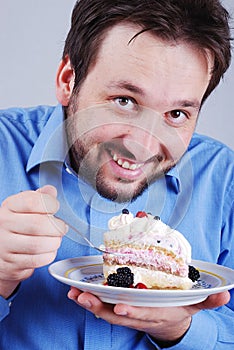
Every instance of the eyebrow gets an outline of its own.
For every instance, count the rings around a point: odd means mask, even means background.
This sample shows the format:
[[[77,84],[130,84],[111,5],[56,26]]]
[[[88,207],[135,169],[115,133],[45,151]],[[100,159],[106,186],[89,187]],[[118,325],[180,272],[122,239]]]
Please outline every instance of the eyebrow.
[[[139,95],[143,97],[146,96],[146,95],[143,89],[127,81],[123,80],[115,82],[116,81],[114,81],[109,84],[108,83],[108,88],[117,88],[131,92]],[[173,101],[173,105],[178,106],[180,106],[186,108],[192,108],[198,111],[199,111],[201,107],[201,103],[196,99],[192,99],[194,100],[177,100]]]
[[[119,88],[124,90],[128,90],[129,91],[137,94],[143,96],[145,95],[144,90],[139,87],[135,85],[134,85],[127,81],[121,80],[122,81],[115,82],[111,82],[108,86],[108,88]]]
[[[175,101],[175,104],[186,108],[189,107],[194,109],[198,111],[200,110],[201,105],[198,100],[177,100],[179,101]]]

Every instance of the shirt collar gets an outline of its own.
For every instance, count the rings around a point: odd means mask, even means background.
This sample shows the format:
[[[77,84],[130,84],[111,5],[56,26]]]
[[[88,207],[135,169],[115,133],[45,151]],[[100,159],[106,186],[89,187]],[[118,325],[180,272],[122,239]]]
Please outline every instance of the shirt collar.
[[[50,116],[47,123],[36,141],[29,158],[27,164],[26,171],[29,172],[32,168],[45,162],[55,162],[68,163],[68,148],[65,129],[64,116],[63,108],[59,103]],[[174,188],[175,192],[179,193],[181,189],[181,174],[180,170],[182,161],[185,157],[184,155],[181,161],[174,167],[168,172],[166,176],[170,181],[170,185]]]
[[[188,148],[186,151],[174,168],[173,168],[169,171],[167,175],[172,178],[171,179],[171,180],[174,185],[175,190],[179,193],[189,187],[192,186],[193,180],[193,171],[194,173],[192,158],[191,159],[190,144]]]
[[[178,164],[170,170],[166,175],[166,176],[170,182],[171,187],[175,189],[173,190],[177,193],[179,193],[181,189],[181,181],[179,172],[178,168]]]
[[[52,113],[49,117],[48,121],[39,136],[35,143],[28,160],[26,171],[29,172],[32,168],[45,162],[55,161],[63,163],[67,157],[68,149],[66,138],[65,128],[63,106],[59,105],[55,107]]]

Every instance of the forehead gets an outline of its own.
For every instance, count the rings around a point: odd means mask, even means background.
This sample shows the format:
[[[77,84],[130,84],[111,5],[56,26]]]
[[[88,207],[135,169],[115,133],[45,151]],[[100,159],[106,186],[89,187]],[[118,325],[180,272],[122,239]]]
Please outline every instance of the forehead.
[[[168,68],[172,62],[175,68],[179,67],[182,56],[187,58],[187,67],[189,64],[197,64],[199,60],[206,72],[210,74],[212,70],[213,60],[211,54],[205,49],[196,47],[190,43],[179,41],[166,41],[159,38],[151,31],[141,32],[143,28],[129,23],[123,23],[125,24],[114,25],[106,34],[100,47],[97,61],[102,61],[106,63],[111,60],[113,63],[117,63],[123,67],[129,63],[132,64],[136,63],[138,66],[147,64],[147,66],[151,71],[163,64],[167,64]],[[168,59],[173,57],[173,60]]]
[[[129,49],[133,50],[140,47],[144,47],[144,51],[152,49],[158,46],[158,47],[167,45],[169,49],[182,46],[186,46],[194,49],[194,51],[200,52],[206,59],[208,64],[212,63],[211,53],[206,49],[197,45],[191,43],[190,41],[186,42],[179,39],[175,40],[166,40],[161,38],[155,33],[151,30],[144,30],[139,26],[132,23],[124,22],[125,23],[118,24],[108,29],[103,37],[103,40],[100,46],[99,53],[101,56],[104,52],[106,54],[108,51],[113,52],[117,51],[120,47],[128,52],[129,55]]]
[[[96,65],[96,71],[97,75],[102,75],[103,81],[123,79],[143,87],[143,90],[154,89],[159,84],[162,91],[169,93],[170,87],[176,94],[179,83],[183,89],[191,84],[196,90],[196,85],[203,85],[201,93],[204,93],[203,86],[205,90],[210,80],[211,65],[212,61],[207,53],[185,42],[169,42],[162,40],[149,31],[138,34],[141,30],[141,27],[130,24],[121,24],[113,27],[106,35],[101,45]]]

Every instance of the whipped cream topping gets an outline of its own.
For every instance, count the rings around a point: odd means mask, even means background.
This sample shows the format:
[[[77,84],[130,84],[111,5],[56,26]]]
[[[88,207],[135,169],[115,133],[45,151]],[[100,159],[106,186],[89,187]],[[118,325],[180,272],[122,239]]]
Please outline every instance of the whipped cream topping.
[[[172,252],[178,257],[181,257],[188,265],[191,261],[191,246],[185,237],[178,231],[171,228],[160,220],[155,220],[153,215],[149,214],[144,217],[134,217],[132,213],[127,214],[123,213],[110,219],[108,224],[110,231],[104,237],[106,247],[108,247],[108,241],[112,241],[116,249],[119,243],[120,247],[127,245],[153,249],[158,248],[163,248]]]
[[[125,214],[123,213],[118,216],[115,216],[110,219],[108,223],[108,226],[110,230],[114,230],[118,229],[123,226],[131,224],[131,223],[134,219],[134,217],[132,213]]]

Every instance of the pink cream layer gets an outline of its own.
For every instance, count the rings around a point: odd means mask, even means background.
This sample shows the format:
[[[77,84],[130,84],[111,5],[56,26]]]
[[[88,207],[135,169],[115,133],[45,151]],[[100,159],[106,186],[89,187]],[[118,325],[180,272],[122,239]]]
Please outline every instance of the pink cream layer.
[[[104,263],[111,265],[126,265],[128,266],[133,265],[150,268],[154,270],[157,270],[176,275],[183,277],[188,277],[188,268],[187,264],[183,263],[180,258],[180,262],[176,261],[172,256],[164,254],[162,251],[158,251],[153,249],[144,250],[127,248],[115,249],[109,249],[107,250],[111,253],[117,253],[118,255],[104,254],[103,257]],[[119,254],[124,254],[120,256]]]

